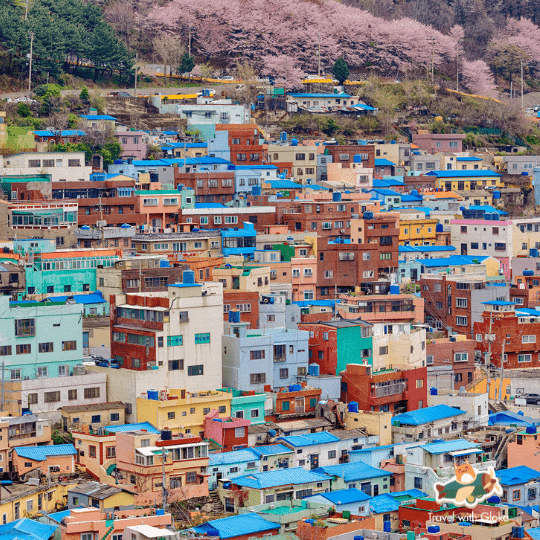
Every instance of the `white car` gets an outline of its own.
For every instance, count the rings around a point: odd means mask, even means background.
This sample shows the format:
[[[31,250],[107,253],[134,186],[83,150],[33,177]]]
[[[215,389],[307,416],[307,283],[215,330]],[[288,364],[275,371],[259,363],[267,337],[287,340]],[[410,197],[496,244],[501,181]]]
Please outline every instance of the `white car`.
[[[18,98],[14,101],[17,103],[21,102],[24,103],[28,103],[30,104],[37,103],[37,101],[29,98],[25,96],[23,96]]]

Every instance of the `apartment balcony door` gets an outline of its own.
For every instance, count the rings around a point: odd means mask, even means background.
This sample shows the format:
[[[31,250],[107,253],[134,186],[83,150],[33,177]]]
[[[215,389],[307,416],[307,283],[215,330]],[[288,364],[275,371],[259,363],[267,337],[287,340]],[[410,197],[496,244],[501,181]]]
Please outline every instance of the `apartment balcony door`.
[[[295,400],[295,412],[301,414],[305,412],[305,398],[303,397],[296,397]]]

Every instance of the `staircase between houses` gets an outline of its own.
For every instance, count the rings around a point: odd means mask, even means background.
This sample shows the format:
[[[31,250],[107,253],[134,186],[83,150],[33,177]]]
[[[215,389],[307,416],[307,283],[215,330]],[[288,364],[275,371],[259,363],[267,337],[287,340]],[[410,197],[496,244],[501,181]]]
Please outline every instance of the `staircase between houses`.
[[[88,481],[95,481],[95,478],[83,468],[76,464],[75,468],[76,472],[80,478],[81,478]]]
[[[209,491],[209,496],[213,505],[213,515],[216,516],[223,515],[224,511],[224,507],[218,495],[216,490],[211,490],[213,491]]]
[[[492,412],[498,412],[507,411],[508,409],[504,403],[498,401],[494,401],[494,402],[490,401],[488,405],[489,411]]]
[[[111,519],[106,522],[107,527],[108,525],[109,527],[104,535],[100,540],[106,540],[114,530],[114,522],[113,524]],[[112,524],[110,525],[111,522]]]

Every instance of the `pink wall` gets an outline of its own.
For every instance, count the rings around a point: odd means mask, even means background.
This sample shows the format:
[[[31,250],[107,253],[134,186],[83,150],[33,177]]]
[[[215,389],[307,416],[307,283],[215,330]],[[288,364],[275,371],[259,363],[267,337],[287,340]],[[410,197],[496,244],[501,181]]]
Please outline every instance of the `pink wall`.
[[[147,152],[147,146],[146,142],[147,134],[143,132],[133,131],[125,131],[121,132],[114,132],[121,145],[122,149],[121,157],[122,156],[134,157],[134,159],[139,160],[145,159]]]
[[[218,410],[213,410],[204,418],[204,426],[205,438],[210,438],[216,441],[222,446],[224,445],[225,429],[233,429],[239,427],[248,427],[252,422],[248,419],[230,418],[222,419],[224,422],[215,421],[214,418],[219,418],[219,414]]]
[[[12,457],[13,465],[16,472],[21,475],[38,468],[44,473],[48,472],[50,466],[57,466],[61,470],[51,473],[53,474],[70,473],[74,472],[74,455],[58,456],[50,456],[44,461],[37,461],[21,457],[15,452],[13,452]],[[30,463],[32,466],[26,466],[25,463]]]

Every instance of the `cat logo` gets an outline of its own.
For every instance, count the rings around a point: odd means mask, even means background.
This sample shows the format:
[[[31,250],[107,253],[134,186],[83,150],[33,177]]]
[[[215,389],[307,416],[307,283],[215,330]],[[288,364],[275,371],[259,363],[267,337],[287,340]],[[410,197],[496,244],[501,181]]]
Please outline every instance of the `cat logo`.
[[[495,471],[490,467],[487,473],[477,473],[467,460],[466,462],[459,465],[454,465],[456,475],[444,484],[435,483],[436,496],[436,500],[440,503],[444,502],[451,503],[457,506],[465,506],[472,509],[488,498],[494,495],[502,495],[503,491],[495,474]]]

